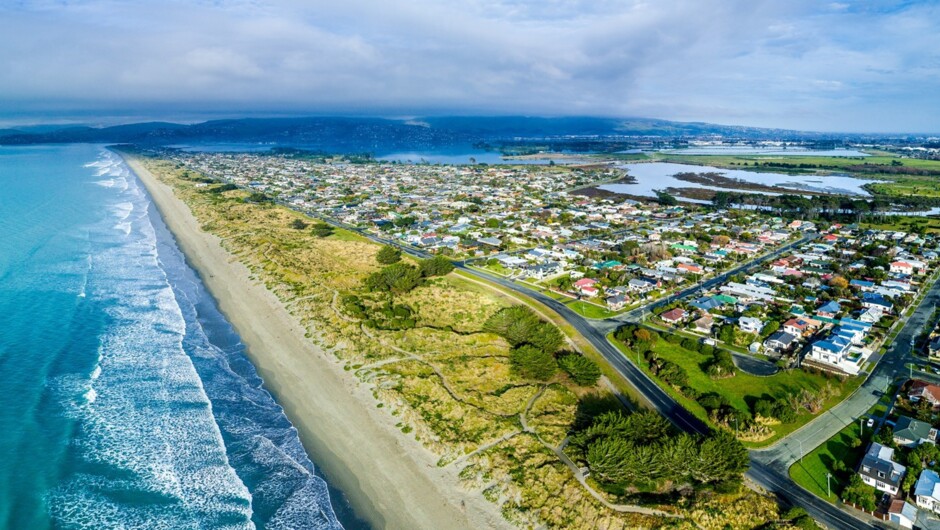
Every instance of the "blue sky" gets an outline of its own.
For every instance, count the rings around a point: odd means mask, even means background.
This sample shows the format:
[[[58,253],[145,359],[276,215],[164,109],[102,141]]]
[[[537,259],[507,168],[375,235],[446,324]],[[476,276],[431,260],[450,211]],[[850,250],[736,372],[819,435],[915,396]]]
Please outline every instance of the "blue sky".
[[[85,0],[0,0],[0,120],[7,123],[69,119],[104,122],[156,118],[183,119],[250,114],[347,114],[392,116],[488,114],[631,116],[825,131],[940,132],[940,2],[703,1],[699,0],[464,0],[460,1],[318,0]]]

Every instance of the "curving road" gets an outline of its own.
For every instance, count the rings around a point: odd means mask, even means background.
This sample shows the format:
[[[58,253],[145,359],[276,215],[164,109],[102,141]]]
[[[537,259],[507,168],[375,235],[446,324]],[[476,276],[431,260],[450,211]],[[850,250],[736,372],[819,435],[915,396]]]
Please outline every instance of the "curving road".
[[[456,268],[532,298],[553,309],[589,341],[613,368],[617,370],[645,399],[650,406],[669,420],[678,428],[693,434],[707,434],[710,428],[679,404],[609,342],[606,335],[624,323],[640,320],[644,314],[678,299],[688,297],[718,285],[733,275],[750,271],[799,245],[818,237],[817,233],[808,233],[800,239],[783,246],[768,254],[657,301],[607,320],[590,320],[580,316],[561,302],[538,291],[505,278],[468,266],[466,262],[455,262]],[[750,452],[750,468],[746,475],[754,483],[771,492],[790,505],[803,507],[815,519],[828,528],[838,530],[874,530],[888,527],[855,511],[844,510],[804,490],[789,478],[788,468],[800,455],[793,450],[792,442],[781,441],[770,449]],[[827,439],[829,431],[837,432],[859,415],[847,417],[861,407],[870,408],[866,394],[884,386],[883,378],[897,372],[898,366],[905,368],[901,359],[879,364],[876,376],[869,378],[860,390],[833,410],[836,421],[827,422],[828,412],[796,433],[811,433],[810,425],[832,423],[810,438],[819,442],[805,446],[811,450]],[[308,211],[306,213],[380,243],[396,247],[408,254],[425,260],[432,255],[424,251]],[[904,337],[911,337],[919,333],[926,318],[912,318],[906,323],[897,342],[885,358],[903,357],[905,353],[898,346]],[[924,307],[940,301],[940,282],[938,282],[917,312],[931,314],[933,309]],[[845,410],[835,411],[847,403]]]

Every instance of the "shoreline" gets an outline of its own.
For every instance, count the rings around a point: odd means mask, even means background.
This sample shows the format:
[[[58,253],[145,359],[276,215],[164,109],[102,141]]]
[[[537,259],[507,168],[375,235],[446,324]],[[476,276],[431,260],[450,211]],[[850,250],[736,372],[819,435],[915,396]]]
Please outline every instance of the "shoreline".
[[[394,418],[376,406],[370,388],[344,371],[338,359],[305,337],[307,330],[298,324],[272,292],[251,278],[250,270],[225,250],[216,236],[203,232],[188,206],[175,196],[174,191],[143,167],[133,156],[115,150],[141,182],[182,251],[246,346],[248,356],[296,429],[307,452],[332,485],[342,491],[358,516],[368,521],[373,528],[510,528],[496,505],[485,500],[480,493],[462,489],[455,469],[437,467],[437,456],[394,426]]]

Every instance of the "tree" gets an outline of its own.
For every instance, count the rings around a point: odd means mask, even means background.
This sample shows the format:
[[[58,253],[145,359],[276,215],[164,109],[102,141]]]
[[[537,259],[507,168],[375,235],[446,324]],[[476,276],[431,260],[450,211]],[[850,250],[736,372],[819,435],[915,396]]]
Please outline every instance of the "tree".
[[[419,265],[422,277],[442,276],[450,273],[455,268],[452,262],[447,258],[443,256],[437,256],[421,261]]]
[[[875,488],[864,483],[858,474],[853,473],[850,478],[849,483],[843,491],[842,494],[843,499],[859,506],[868,511],[874,511],[876,507],[876,496],[877,492]]]
[[[530,344],[524,344],[513,349],[510,353],[510,362],[513,372],[522,377],[542,381],[546,381],[552,377],[557,371],[557,362],[552,354]]]
[[[837,275],[832,277],[829,281],[829,285],[833,288],[841,290],[847,288],[849,284],[848,280],[842,276]]]
[[[664,191],[658,190],[653,190],[657,197],[657,201],[662,205],[667,206],[674,206],[678,204],[678,200],[672,195]]]
[[[308,228],[309,224],[301,219],[295,218],[290,222],[290,227],[297,230],[302,230]]]
[[[559,329],[551,323],[543,322],[532,310],[525,306],[518,305],[503,308],[489,317],[483,326],[483,330],[504,337],[513,347],[525,344],[530,344],[550,354],[558,350],[564,342],[564,337]]]
[[[761,338],[765,339],[780,329],[780,325],[779,321],[775,320],[770,320],[762,329],[760,333]]]
[[[388,265],[399,262],[401,259],[401,250],[397,248],[389,246],[383,246],[376,255],[377,262],[381,264]]]
[[[569,374],[578,385],[588,387],[596,384],[601,375],[600,369],[594,361],[576,353],[569,353],[560,357],[558,362],[562,369]]]
[[[335,232],[332,226],[326,223],[318,222],[313,226],[312,233],[317,237],[323,238],[331,236]]]
[[[381,270],[370,275],[365,280],[365,284],[368,289],[374,291],[400,293],[405,293],[415,288],[421,282],[421,276],[419,271],[414,266],[402,263],[396,263],[385,267]]]

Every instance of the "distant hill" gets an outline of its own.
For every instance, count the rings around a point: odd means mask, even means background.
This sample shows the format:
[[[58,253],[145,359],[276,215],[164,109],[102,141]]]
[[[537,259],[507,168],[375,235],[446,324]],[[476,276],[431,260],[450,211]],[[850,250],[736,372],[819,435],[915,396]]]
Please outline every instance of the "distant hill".
[[[637,118],[624,119],[583,117],[548,118],[532,117],[441,117],[402,119],[336,117],[306,117],[302,118],[256,118],[217,120],[188,125],[164,122],[149,122],[97,128],[85,126],[61,127],[36,127],[0,130],[0,145],[19,145],[49,143],[130,143],[154,145],[166,145],[192,143],[265,143],[315,147],[320,149],[363,152],[368,151],[403,149],[434,149],[519,138],[553,138],[574,136],[687,138],[714,135],[744,139],[785,138],[821,139],[831,137],[825,134]]]

